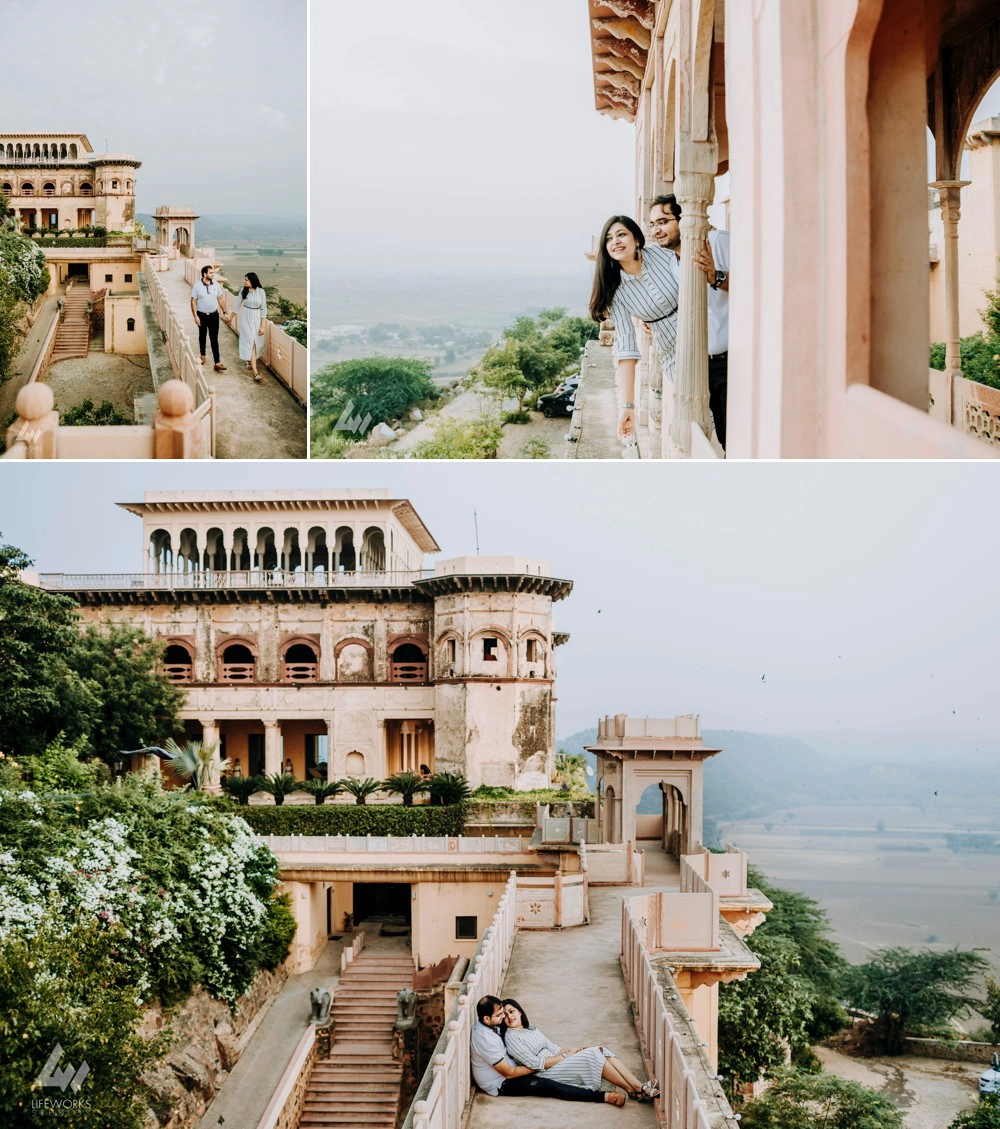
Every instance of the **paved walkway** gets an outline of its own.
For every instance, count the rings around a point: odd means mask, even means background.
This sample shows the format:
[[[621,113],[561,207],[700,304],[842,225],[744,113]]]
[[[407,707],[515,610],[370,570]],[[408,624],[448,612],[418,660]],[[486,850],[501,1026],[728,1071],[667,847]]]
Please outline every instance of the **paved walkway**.
[[[327,943],[315,967],[311,971],[290,977],[262,1021],[243,1054],[199,1122],[199,1129],[219,1129],[220,1125],[237,1129],[250,1129],[257,1125],[277,1087],[308,1024],[311,1004],[309,994],[314,987],[325,986],[332,991],[339,979],[343,942],[331,940]]]
[[[637,1033],[634,1026],[620,964],[622,898],[637,891],[627,887],[591,887],[589,897],[591,924],[558,932],[518,931],[503,993],[518,1000],[527,1010],[532,1021],[558,1044],[579,1045],[606,1044],[639,1078],[645,1078]],[[621,1110],[607,1104],[565,1103],[552,1099],[524,1098],[491,1098],[475,1094],[467,1129],[552,1129],[560,1124],[582,1129],[617,1127],[624,1129],[655,1129],[657,1121],[651,1104],[628,1101]],[[676,886],[677,864],[654,847],[647,848],[647,886]]]
[[[227,372],[214,372],[210,346],[206,363],[206,382],[215,392],[216,434],[216,454],[218,458],[272,459],[305,458],[307,450],[307,430],[306,411],[266,365],[258,364],[265,380],[257,385],[239,355],[237,334],[220,323],[220,353]],[[184,281],[184,259],[171,260],[169,271],[157,273],[168,299],[197,352],[198,332],[191,313],[190,302],[191,286]]]
[[[587,349],[578,396],[581,431],[575,447],[575,458],[580,459],[622,459],[623,446],[617,437],[618,415],[616,405],[615,375],[611,347],[590,342]]]
[[[50,327],[56,311],[59,293],[47,297],[38,311],[33,325],[26,336],[12,365],[9,379],[0,388],[0,423],[5,423],[14,410],[15,401],[18,391],[26,384],[40,353],[43,339]]]

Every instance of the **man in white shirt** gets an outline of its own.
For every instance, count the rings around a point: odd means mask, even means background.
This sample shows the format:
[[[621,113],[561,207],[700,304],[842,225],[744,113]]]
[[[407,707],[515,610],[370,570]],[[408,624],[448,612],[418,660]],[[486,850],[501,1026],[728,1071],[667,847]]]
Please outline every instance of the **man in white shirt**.
[[[214,267],[206,264],[201,271],[201,280],[194,284],[191,294],[191,306],[194,319],[199,331],[199,341],[200,363],[204,364],[206,359],[206,336],[210,339],[214,362],[215,371],[225,371],[226,367],[221,361],[219,346],[220,299],[223,294],[223,287],[214,280]]]
[[[606,1102],[605,1093],[599,1089],[595,1091],[537,1076],[536,1072],[525,1066],[518,1065],[508,1056],[500,1031],[504,1022],[504,1012],[501,1000],[493,996],[485,996],[477,1003],[477,1019],[471,1034],[471,1067],[474,1080],[479,1089],[491,1096],[545,1096],[574,1101]]]
[[[695,250],[694,261],[707,275],[708,293],[708,338],[710,407],[719,443],[725,450],[728,366],[729,232],[713,230],[708,235],[708,246]],[[658,245],[674,250],[679,260],[681,244],[679,222],[682,210],[673,194],[656,197],[651,206],[649,227],[654,240]]]

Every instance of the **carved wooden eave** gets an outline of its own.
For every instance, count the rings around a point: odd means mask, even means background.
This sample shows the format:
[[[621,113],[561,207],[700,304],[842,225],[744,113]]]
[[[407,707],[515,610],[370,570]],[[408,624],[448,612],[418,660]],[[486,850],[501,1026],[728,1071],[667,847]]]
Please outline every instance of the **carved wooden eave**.
[[[608,116],[634,122],[638,106],[642,80],[644,76],[655,22],[655,0],[588,0],[590,20],[596,110]]]

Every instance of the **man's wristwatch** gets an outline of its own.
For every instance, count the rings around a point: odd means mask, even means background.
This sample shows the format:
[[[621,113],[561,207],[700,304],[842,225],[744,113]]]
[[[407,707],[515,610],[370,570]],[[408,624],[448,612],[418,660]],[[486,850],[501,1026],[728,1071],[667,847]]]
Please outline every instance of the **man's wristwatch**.
[[[628,402],[623,402],[621,406],[623,410],[635,410],[635,404]]]
[[[715,283],[711,284],[711,288],[716,290],[719,289],[722,284],[728,280],[728,272],[722,271],[717,271]]]

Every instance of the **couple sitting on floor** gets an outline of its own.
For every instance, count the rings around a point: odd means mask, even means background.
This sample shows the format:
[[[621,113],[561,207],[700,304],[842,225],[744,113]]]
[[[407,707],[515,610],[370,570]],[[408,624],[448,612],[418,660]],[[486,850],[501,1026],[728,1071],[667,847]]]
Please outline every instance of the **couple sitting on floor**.
[[[637,1100],[648,1100],[660,1094],[655,1079],[642,1084],[607,1047],[560,1048],[529,1022],[523,1008],[514,1000],[485,996],[477,1003],[477,1020],[471,1036],[471,1062],[473,1077],[478,1087],[491,1096],[548,1096],[566,1100],[603,1102],[619,1107],[624,1105],[626,1095]],[[602,1080],[620,1089],[602,1090]]]

